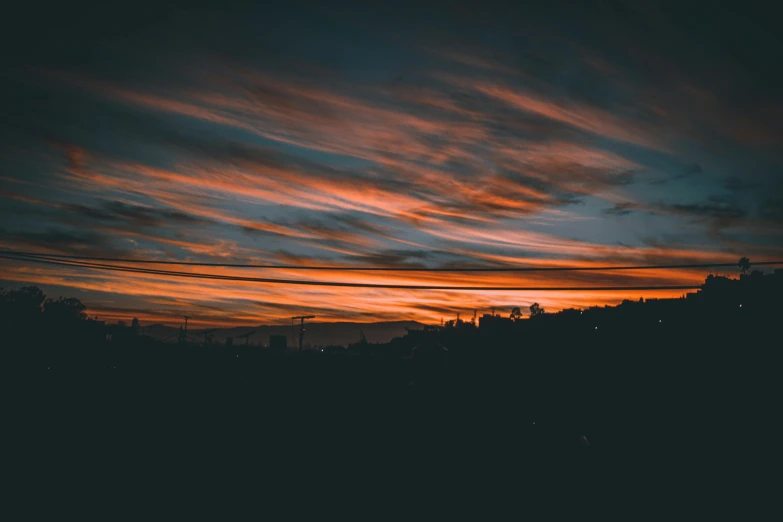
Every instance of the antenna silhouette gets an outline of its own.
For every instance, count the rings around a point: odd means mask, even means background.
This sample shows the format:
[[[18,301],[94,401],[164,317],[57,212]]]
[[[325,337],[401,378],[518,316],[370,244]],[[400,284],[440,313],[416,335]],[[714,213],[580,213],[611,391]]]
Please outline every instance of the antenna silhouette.
[[[300,320],[299,345],[299,351],[301,354],[303,347],[303,341],[305,329],[304,328],[304,323],[305,319],[312,319],[316,316],[293,316],[292,319],[292,336],[294,329],[294,321],[298,319]]]
[[[247,346],[249,342],[249,337],[254,334],[256,333],[256,331],[252,331],[238,336],[238,338],[245,338],[245,345]]]
[[[209,329],[201,333],[204,335],[204,345],[208,344],[212,342],[212,334],[218,330],[217,328],[213,329]]]

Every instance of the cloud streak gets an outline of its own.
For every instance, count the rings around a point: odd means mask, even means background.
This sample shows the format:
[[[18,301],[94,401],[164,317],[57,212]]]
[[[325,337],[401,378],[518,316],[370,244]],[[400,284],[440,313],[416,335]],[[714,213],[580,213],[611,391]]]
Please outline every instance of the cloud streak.
[[[146,60],[129,59],[124,67],[34,61],[17,71],[19,109],[9,113],[8,147],[3,150],[0,184],[2,247],[51,252],[115,253],[140,258],[383,266],[548,266],[721,261],[782,255],[780,190],[780,99],[767,95],[743,114],[736,100],[752,88],[730,83],[685,61],[700,55],[678,31],[668,33],[690,51],[675,57],[642,30],[638,36],[648,47],[629,45],[625,31],[611,31],[603,22],[567,29],[567,23],[558,17],[530,24],[530,42],[510,33],[498,40],[441,28],[433,36],[414,31],[406,38],[377,19],[365,37],[372,60],[340,35],[269,31],[263,46],[212,43],[215,53],[191,54],[174,46]],[[170,281],[143,274],[99,274],[75,268],[27,267],[4,261],[5,281],[83,290],[91,308],[111,317],[148,310],[144,320],[175,322],[184,309],[198,309],[204,324],[254,323],[282,320],[294,310],[315,310],[326,319],[438,319],[455,310],[540,303],[548,309],[607,303],[638,295],[625,293],[548,294],[431,292],[413,295],[393,290],[300,289],[213,281]],[[325,273],[318,276],[336,281],[384,284],[517,286],[693,284],[705,273],[675,270],[617,274],[560,274],[556,275]],[[137,57],[137,47],[118,45],[117,56]],[[301,41],[324,42],[324,55]],[[281,270],[268,277],[310,277]],[[467,26],[480,33],[486,21],[471,20]],[[453,43],[449,51],[433,42],[439,39]],[[594,26],[604,28],[600,34],[581,34]]]

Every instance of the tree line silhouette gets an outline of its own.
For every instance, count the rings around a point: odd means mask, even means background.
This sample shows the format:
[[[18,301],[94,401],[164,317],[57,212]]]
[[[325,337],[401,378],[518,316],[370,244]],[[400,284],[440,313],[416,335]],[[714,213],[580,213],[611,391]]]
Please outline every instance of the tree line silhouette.
[[[26,286],[16,289],[7,290],[0,288],[0,318],[4,332],[24,333],[33,336],[43,328],[72,329],[82,324],[87,318],[85,305],[78,299],[70,297],[47,298],[41,289],[36,286]]]
[[[690,491],[748,472],[748,462],[765,462],[777,441],[774,415],[781,392],[780,314],[783,310],[783,272],[748,271],[738,278],[709,275],[699,291],[677,299],[628,300],[619,305],[548,313],[539,306],[530,306],[530,318],[487,315],[476,324],[456,321],[450,326],[414,330],[385,344],[362,342],[345,348],[287,354],[254,346],[162,343],[133,333],[133,327],[115,328],[111,341],[105,337],[108,326],[87,318],[84,305],[75,299],[49,299],[34,286],[0,292],[5,335],[3,367],[14,369],[8,380],[22,410],[36,413],[24,426],[34,441],[48,433],[45,445],[35,447],[43,460],[72,455],[110,455],[129,466],[144,463],[139,472],[147,481],[160,462],[175,459],[184,467],[195,463],[203,473],[219,477],[242,472],[224,467],[226,462],[240,463],[249,475],[263,472],[295,482],[285,471],[349,470],[348,491],[373,478],[473,483],[477,477],[491,486],[517,488],[526,475],[538,477],[574,466],[598,488],[602,468],[621,476],[640,469],[668,487],[678,482]],[[714,482],[690,483],[688,472],[707,469]]]

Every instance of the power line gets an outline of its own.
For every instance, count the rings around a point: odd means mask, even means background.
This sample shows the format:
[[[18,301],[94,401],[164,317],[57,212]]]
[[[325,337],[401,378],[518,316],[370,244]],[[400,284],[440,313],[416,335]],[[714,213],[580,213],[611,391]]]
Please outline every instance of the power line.
[[[737,268],[737,263],[711,263],[689,264],[653,265],[633,265],[578,267],[455,267],[445,268],[407,267],[376,267],[297,265],[250,264],[176,261],[130,258],[103,257],[75,255],[49,254],[30,252],[0,251],[1,255],[14,255],[18,256],[91,261],[119,262],[124,263],[214,267],[298,270],[359,271],[414,272],[449,272],[453,273],[472,272],[554,272],[577,271],[606,271],[672,269],[724,268]],[[783,265],[783,261],[752,262],[752,266],[762,266]]]
[[[691,290],[701,288],[697,285],[626,286],[563,287],[522,287],[466,286],[415,285],[393,284],[357,283],[345,282],[296,280],[232,276],[216,274],[202,274],[164,270],[128,267],[76,261],[45,259],[41,257],[26,257],[9,255],[0,253],[0,258],[14,260],[61,266],[153,275],[213,280],[274,284],[331,287],[367,288],[382,289],[426,290],[439,291],[641,291],[664,290]]]

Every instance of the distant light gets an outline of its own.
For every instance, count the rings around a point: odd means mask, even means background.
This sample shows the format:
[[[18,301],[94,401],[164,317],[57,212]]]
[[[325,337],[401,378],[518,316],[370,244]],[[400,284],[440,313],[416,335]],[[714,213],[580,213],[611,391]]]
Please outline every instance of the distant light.
[[[237,359],[239,356],[240,355],[236,355]]]
[[[743,305],[741,304],[739,306],[741,309]]]
[[[584,314],[583,313],[583,311],[580,311],[580,315]]]
[[[659,323],[663,322],[661,321],[663,320],[659,319]]]
[[[50,370],[51,368],[52,367],[47,367],[47,370]]]
[[[598,330],[598,328],[596,325],[595,330]]]

